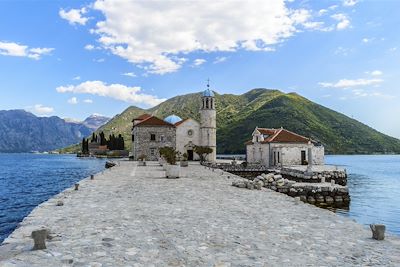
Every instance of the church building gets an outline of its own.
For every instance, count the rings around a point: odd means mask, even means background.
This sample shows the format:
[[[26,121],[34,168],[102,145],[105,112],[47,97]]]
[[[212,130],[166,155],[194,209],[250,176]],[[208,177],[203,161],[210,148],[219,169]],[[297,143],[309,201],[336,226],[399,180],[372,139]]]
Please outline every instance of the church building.
[[[206,89],[202,94],[199,113],[200,113],[200,122],[190,118],[182,119],[175,115],[170,115],[163,119],[157,117],[149,114],[145,114],[133,119],[132,136],[132,151],[134,159],[138,159],[142,155],[146,156],[146,160],[158,160],[159,156],[159,149],[166,146],[174,148],[181,153],[186,153],[188,156],[188,160],[199,160],[199,156],[194,151],[194,146],[206,146],[212,148],[213,152],[207,156],[207,160],[213,162],[216,160],[216,121],[215,96],[212,90],[211,91],[208,84]]]

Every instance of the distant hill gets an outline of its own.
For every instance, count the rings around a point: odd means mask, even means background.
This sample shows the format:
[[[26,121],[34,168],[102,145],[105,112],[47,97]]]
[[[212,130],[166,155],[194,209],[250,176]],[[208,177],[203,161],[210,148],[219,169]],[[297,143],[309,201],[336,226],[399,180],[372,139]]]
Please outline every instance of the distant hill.
[[[91,134],[92,130],[80,123],[68,122],[56,116],[50,117],[38,117],[30,113],[23,110],[11,110],[7,111],[0,111],[0,152],[13,152],[50,151],[58,148],[67,146],[79,142],[83,137]]]
[[[221,154],[244,153],[245,149],[244,142],[249,139],[252,132],[256,126],[275,128],[283,127],[287,129],[319,141],[324,145],[327,153],[340,154],[400,153],[400,140],[381,133],[368,126],[337,112],[315,103],[295,93],[286,94],[278,90],[260,89],[254,89],[244,94],[240,95],[226,94],[222,95],[216,94],[217,112],[217,152]],[[122,133],[129,147],[131,144],[131,121],[134,117],[146,112],[163,118],[171,114],[175,114],[183,118],[191,117],[198,120],[201,94],[197,93],[174,97],[150,109],[146,110],[131,106],[97,130],[104,131],[107,135],[111,133]]]

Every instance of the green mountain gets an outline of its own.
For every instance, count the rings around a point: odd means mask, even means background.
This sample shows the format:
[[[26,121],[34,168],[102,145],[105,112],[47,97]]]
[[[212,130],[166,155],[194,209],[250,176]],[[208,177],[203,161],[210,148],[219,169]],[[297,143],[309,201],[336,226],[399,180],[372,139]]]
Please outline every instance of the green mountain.
[[[241,95],[223,94],[216,94],[217,112],[217,145],[219,154],[244,153],[245,149],[244,143],[250,139],[252,132],[256,126],[272,128],[278,128],[282,127],[321,142],[325,147],[327,153],[336,154],[360,154],[383,153],[400,153],[400,140],[381,133],[368,126],[337,112],[317,104],[295,93],[286,94],[278,90],[260,89],[254,89]],[[97,131],[103,131],[107,134],[112,133],[123,133],[125,140],[130,140],[131,121],[134,117],[146,112],[163,118],[174,113],[183,118],[191,117],[198,120],[201,94],[197,93],[174,97],[150,109],[146,110],[135,107],[130,107],[103,126]],[[125,142],[130,146],[130,141]]]

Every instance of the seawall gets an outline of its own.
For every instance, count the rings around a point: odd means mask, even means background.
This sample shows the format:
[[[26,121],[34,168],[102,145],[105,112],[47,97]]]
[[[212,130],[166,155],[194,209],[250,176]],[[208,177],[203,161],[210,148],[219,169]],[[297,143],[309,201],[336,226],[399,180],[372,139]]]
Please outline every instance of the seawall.
[[[150,162],[144,167],[137,166],[137,162],[126,162],[95,176],[94,180],[86,179],[80,182],[79,190],[68,189],[38,206],[4,242],[0,249],[0,266],[151,266],[300,266],[331,266],[368,265],[397,266],[400,261],[400,238],[388,235],[383,242],[371,239],[371,231],[351,220],[265,188],[261,190],[247,190],[231,186],[233,180],[241,178],[220,170],[211,170],[197,164],[182,169],[182,179],[165,179],[163,169],[155,162]],[[50,230],[50,239],[45,250],[32,251],[33,242],[30,236],[32,231],[43,227]],[[63,206],[56,205],[63,200]]]

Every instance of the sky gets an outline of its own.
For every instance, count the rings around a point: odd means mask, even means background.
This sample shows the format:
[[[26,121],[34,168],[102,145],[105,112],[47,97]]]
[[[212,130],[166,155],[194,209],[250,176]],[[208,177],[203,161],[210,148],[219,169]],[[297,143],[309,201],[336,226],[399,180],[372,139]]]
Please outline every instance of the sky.
[[[247,1],[141,1],[113,0],[73,1],[39,1],[1,0],[0,5],[0,110],[24,109],[40,116],[56,116],[81,120],[95,113],[112,117],[132,105],[147,108],[175,96],[204,90],[209,77],[212,89],[219,93],[242,94],[254,88],[278,89],[286,93],[295,92],[313,101],[358,120],[384,133],[400,138],[400,95],[398,87],[400,80],[400,15],[400,1],[368,0],[307,1],[303,0],[285,1],[281,0]]]

